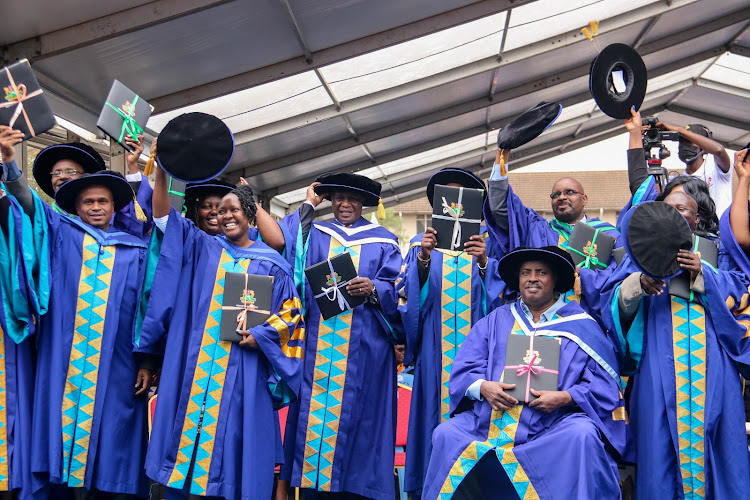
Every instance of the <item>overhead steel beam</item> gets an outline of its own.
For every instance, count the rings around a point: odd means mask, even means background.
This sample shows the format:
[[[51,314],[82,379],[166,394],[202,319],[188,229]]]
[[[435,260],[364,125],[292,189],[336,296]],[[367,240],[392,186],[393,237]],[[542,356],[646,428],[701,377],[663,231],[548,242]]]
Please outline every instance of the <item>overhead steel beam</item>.
[[[741,46],[741,45],[734,43],[736,44],[732,44],[729,48],[729,52],[733,53],[734,54],[743,56],[748,57],[750,57],[750,47]]]
[[[312,61],[312,54],[306,41],[304,38],[302,31],[290,4],[288,0],[279,0],[286,12],[293,29],[296,38],[305,55],[305,60],[309,65]]]
[[[498,103],[531,93],[546,90],[555,85],[560,85],[574,79],[588,74],[589,65],[582,66],[558,73],[552,77],[527,82],[511,89],[495,94],[491,103],[485,98],[476,99],[394,124],[362,134],[354,139],[345,139],[316,147],[279,158],[273,159],[244,168],[244,176],[254,176],[354,147],[400,133],[410,131],[429,124],[459,116]],[[431,141],[376,157],[376,161],[380,164],[396,160],[478,135],[487,131],[487,126],[471,128]],[[714,57],[725,50],[723,45],[648,71],[651,79],[688,65]],[[590,99],[590,93],[586,92],[560,100],[562,106],[571,106]],[[338,172],[352,172],[371,167],[371,162],[359,162],[354,164],[343,165],[334,171]],[[500,128],[510,122],[514,117],[506,117],[490,124],[490,129]],[[292,182],[291,186],[303,187],[311,182],[306,180],[298,182]],[[670,86],[684,88],[691,82],[687,80]]]
[[[312,63],[308,64],[305,59],[298,57],[261,68],[254,69],[237,75],[174,93],[150,99],[149,102],[154,106],[157,113],[165,112],[273,81],[355,57],[364,54],[492,15],[508,9],[533,2],[535,0],[483,0],[472,4],[411,23],[332,47],[310,53]]]
[[[696,86],[739,97],[746,99],[750,99],[750,91],[745,89],[726,84],[712,80],[701,78],[696,81]]]
[[[511,152],[508,169],[513,170],[559,155],[562,148],[568,152],[625,133],[623,126],[619,120],[613,120],[586,131],[586,135],[578,138],[568,136]],[[488,174],[494,161],[494,156],[485,159],[484,155],[495,152],[493,145],[483,148],[479,148],[448,158],[440,160],[400,174],[390,176],[389,180],[395,181],[413,176],[418,178],[414,182],[395,191],[401,202],[408,201],[405,197],[408,192],[421,187],[423,195],[426,178],[434,172],[441,169],[464,164],[468,160],[476,157],[477,165],[468,169],[479,176]],[[643,112],[647,114],[655,114],[666,109],[663,105],[644,108]],[[386,189],[382,194],[385,205],[390,193]],[[567,129],[575,124],[568,124]]]
[[[236,134],[237,143],[249,142],[336,117],[343,113],[350,113],[371,107],[487,72],[493,71],[498,67],[524,61],[537,55],[573,45],[588,40],[577,30],[526,45],[517,49],[505,52],[502,61],[498,61],[496,55],[401,85],[343,102],[340,112],[330,106],[275,122]],[[668,4],[659,2],[600,21],[599,30],[600,34],[611,32],[643,21],[660,14],[671,11],[692,3],[697,0],[674,0]],[[745,10],[750,14],[750,8],[735,13],[724,15],[710,25],[714,28],[723,23],[729,26],[745,19]],[[694,38],[702,34],[711,33],[700,26],[690,31]],[[667,42],[673,37],[666,37],[662,41]]]
[[[750,131],[750,122],[718,115],[694,109],[689,107],[677,105],[667,105],[667,109],[668,111],[692,117],[725,126],[739,129],[745,131]]]
[[[0,48],[4,65],[24,57],[33,62],[97,43],[189,15],[230,2],[235,0],[156,0],[151,2],[96,19],[24,40]]]

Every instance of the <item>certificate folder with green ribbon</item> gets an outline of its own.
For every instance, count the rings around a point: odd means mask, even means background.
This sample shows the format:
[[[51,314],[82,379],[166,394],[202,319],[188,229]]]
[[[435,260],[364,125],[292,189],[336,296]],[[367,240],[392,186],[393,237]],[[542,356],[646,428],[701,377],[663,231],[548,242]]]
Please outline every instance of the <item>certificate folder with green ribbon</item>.
[[[693,234],[693,246],[692,251],[698,255],[702,262],[716,269],[718,265],[719,248],[716,242]],[[669,294],[690,301],[694,300],[694,295],[691,284],[691,279],[689,271],[684,271],[669,280],[668,288]]]
[[[127,150],[133,152],[132,148],[126,145],[125,141],[128,136],[137,141],[137,135],[142,134],[153,109],[151,105],[116,79],[113,83],[97,122],[97,127],[123,146]]]
[[[600,269],[605,269],[608,265],[616,240],[614,237],[581,221],[577,221],[570,238],[566,249],[573,259],[575,265],[581,268],[591,269],[595,270]]]
[[[224,292],[221,312],[220,335],[220,340],[224,341],[239,342],[245,337],[236,331],[250,331],[253,327],[263,324],[271,315],[270,311],[272,295],[273,277],[242,273],[226,272],[224,280]]]
[[[0,125],[5,125],[24,133],[24,140],[41,134],[51,129],[56,124],[56,120],[44,96],[43,92],[29,63],[25,58],[0,70]]]

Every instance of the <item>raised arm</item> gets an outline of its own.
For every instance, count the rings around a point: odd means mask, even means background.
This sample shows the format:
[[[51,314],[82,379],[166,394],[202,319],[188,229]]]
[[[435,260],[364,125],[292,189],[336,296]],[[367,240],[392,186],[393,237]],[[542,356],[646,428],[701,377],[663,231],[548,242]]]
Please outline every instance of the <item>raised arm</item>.
[[[168,181],[167,176],[160,165],[155,170],[155,175],[154,190],[152,198],[152,211],[154,219],[166,216],[170,213],[171,205],[168,192]],[[152,144],[152,153],[155,151],[157,139],[155,139]]]
[[[648,177],[647,165],[643,148],[642,135],[644,128],[642,124],[641,116],[639,112],[631,108],[631,118],[625,120],[625,125],[629,135],[629,144],[627,153],[628,169],[628,176],[631,195],[634,195],[638,189]]]
[[[658,122],[656,126],[661,129],[678,132],[679,136],[693,143],[707,153],[715,156],[716,165],[725,173],[729,172],[730,166],[730,158],[724,147],[718,142],[712,139],[690,131],[684,128],[662,122]]]
[[[34,212],[34,204],[28,183],[17,166],[15,160],[15,151],[14,146],[22,141],[24,133],[6,126],[0,126],[0,154],[2,154],[3,164],[3,171],[2,176],[7,188],[8,192],[16,198],[26,214],[33,220]]]
[[[734,156],[734,167],[738,177],[738,185],[734,195],[730,210],[730,226],[737,242],[745,252],[750,252],[750,217],[748,209],[748,198],[750,191],[750,149],[744,149],[736,152]]]

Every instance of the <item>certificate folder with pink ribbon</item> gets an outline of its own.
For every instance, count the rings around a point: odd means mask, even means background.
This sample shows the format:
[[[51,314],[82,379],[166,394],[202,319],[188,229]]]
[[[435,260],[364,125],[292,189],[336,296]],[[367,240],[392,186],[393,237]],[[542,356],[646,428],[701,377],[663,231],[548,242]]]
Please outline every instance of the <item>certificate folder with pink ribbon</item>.
[[[236,331],[247,331],[256,326],[263,324],[271,315],[270,311],[272,295],[273,277],[242,273],[227,272],[224,279],[224,292],[222,304],[220,328],[220,340],[224,341],[239,342],[245,337]]]
[[[312,290],[323,319],[326,320],[364,303],[366,297],[358,296],[352,296],[347,292],[346,287],[351,280],[358,276],[349,252],[346,252],[316,264],[305,269],[305,274]]]
[[[0,125],[5,125],[24,133],[24,140],[41,134],[51,129],[56,124],[56,120],[44,96],[43,92],[29,63],[25,58],[0,70]]]
[[[560,339],[553,337],[532,336],[509,334],[507,338],[506,351],[506,359],[503,377],[503,383],[516,384],[515,389],[506,389],[505,391],[520,402],[528,403],[538,398],[530,393],[531,388],[537,391],[545,390],[557,391],[560,353]]]

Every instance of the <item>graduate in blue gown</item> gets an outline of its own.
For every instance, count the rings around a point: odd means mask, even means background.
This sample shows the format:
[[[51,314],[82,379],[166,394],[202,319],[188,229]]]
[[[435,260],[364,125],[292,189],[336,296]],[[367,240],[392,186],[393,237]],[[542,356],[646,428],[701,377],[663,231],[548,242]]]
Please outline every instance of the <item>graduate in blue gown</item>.
[[[107,168],[102,157],[94,148],[84,143],[75,142],[53,145],[43,149],[36,156],[32,171],[38,186],[45,194],[54,200],[57,191],[61,185],[86,173],[96,173]],[[146,177],[138,171],[138,158],[143,149],[141,138],[136,142],[127,137],[126,142],[137,150],[127,154],[127,161],[130,172],[127,179],[135,191],[134,197],[115,212],[111,222],[115,229],[135,236],[147,242],[152,225],[150,211],[152,189]],[[0,141],[7,142],[9,147],[19,143],[23,140],[23,132],[0,125]],[[19,169],[14,159],[14,149],[10,148],[4,160],[14,172]],[[75,217],[76,213],[67,213],[53,200],[51,207],[57,213]],[[30,195],[26,194],[24,189],[20,202],[24,205],[31,204]],[[27,186],[26,178],[22,176],[17,181]]]
[[[296,293],[290,267],[277,252],[263,243],[249,238],[249,226],[255,220],[255,205],[250,187],[240,187],[223,197],[216,217],[224,235],[212,237],[170,208],[164,172],[158,168],[153,202],[156,223],[163,234],[146,317],[136,335],[137,349],[142,352],[159,353],[166,341],[159,392],[146,465],[147,476],[167,486],[167,498],[187,498],[188,494],[234,499],[268,498],[272,493],[274,466],[281,461],[280,428],[275,410],[297,399],[301,378],[304,332],[300,300]],[[245,338],[237,343],[220,340],[221,316],[226,272],[234,272],[272,276],[274,280],[270,317],[259,326],[240,332]]]
[[[31,499],[33,488],[30,462],[31,444],[31,430],[35,367],[34,334],[40,313],[47,311],[46,297],[37,297],[33,283],[33,252],[22,253],[23,246],[32,247],[30,222],[14,198],[6,195],[0,183],[0,254],[8,258],[0,268],[0,492],[16,490],[19,500]]]
[[[59,214],[33,194],[31,204],[21,205],[33,222],[33,253],[39,270],[50,272],[48,283],[38,282],[37,296],[43,295],[49,286],[49,306],[40,319],[37,336],[38,359],[34,397],[31,467],[38,490],[50,483],[50,495],[57,498],[64,493],[54,486],[124,494],[145,494],[146,482],[142,469],[146,449],[145,400],[136,396],[145,393],[153,369],[148,358],[134,354],[132,331],[141,283],[146,246],[139,238],[118,231],[110,225],[113,212],[133,200],[133,190],[118,173],[104,171],[94,174],[85,174],[62,185],[56,193],[56,203],[67,212],[77,212],[77,218]],[[24,199],[30,197],[24,182],[8,182],[9,192]]]
[[[484,228],[467,243],[464,251],[453,251],[434,248],[436,243],[435,230],[430,227],[423,233],[414,237],[405,259],[399,283],[399,308],[407,334],[404,365],[415,365],[406,454],[404,490],[414,495],[420,495],[432,447],[431,442],[432,432],[439,423],[450,418],[448,384],[454,357],[473,325],[503,302],[505,286],[498,273],[498,259],[489,256]],[[427,186],[428,199],[431,203],[435,184],[476,189],[486,190],[483,181],[470,172],[448,167],[431,176]]]
[[[526,248],[509,253],[500,262],[501,275],[510,286],[519,288],[521,300],[499,307],[475,324],[456,357],[450,379],[451,418],[437,427],[433,435],[433,448],[422,497],[428,499],[471,498],[620,499],[616,462],[624,446],[626,416],[620,394],[620,381],[615,350],[597,323],[575,302],[564,302],[561,293],[571,287],[575,277],[573,261],[566,252],[553,245],[538,249]],[[556,337],[561,340],[557,391],[536,391],[532,375],[529,393],[539,398],[525,404],[504,391],[516,387],[501,381],[506,360],[507,338],[512,335]]]
[[[522,246],[535,246],[555,245],[566,249],[576,221],[581,221],[598,231],[619,239],[619,231],[612,225],[597,218],[585,216],[584,210],[587,202],[587,198],[580,183],[574,179],[565,177],[560,179],[554,184],[551,194],[551,207],[555,217],[548,221],[533,210],[525,206],[509,185],[507,174],[502,166],[506,162],[509,151],[498,150],[489,183],[489,202],[486,206],[485,217],[490,235],[498,245],[511,251]],[[566,294],[566,300],[578,300],[583,309],[599,321],[601,317],[599,306],[599,290],[610,275],[616,263],[612,255],[605,264],[608,268],[599,270],[579,267],[580,290],[572,290]]]
[[[394,469],[396,406],[396,367],[393,345],[404,341],[394,284],[397,278],[402,261],[396,237],[384,228],[361,217],[362,206],[378,206],[380,184],[365,177],[353,174],[324,174],[308,190],[307,200],[298,211],[285,219],[293,237],[288,243],[287,258],[295,264],[296,282],[304,303],[307,333],[304,362],[304,377],[299,401],[290,407],[284,441],[285,463],[281,471],[281,480],[291,481],[291,486],[306,488],[305,495],[353,494],[389,500],[394,497]],[[313,291],[304,277],[304,269],[344,252],[350,254],[358,275],[346,286],[350,294],[366,298],[366,303],[324,321],[315,298],[321,291]],[[323,196],[331,196],[335,221],[313,223],[314,208],[323,200]]]
[[[630,256],[626,256],[604,288],[602,297],[605,320],[614,334],[624,375],[632,375],[629,409],[636,463],[636,498],[740,498],[750,492],[750,459],[748,455],[740,373],[747,375],[750,361],[750,342],[747,331],[749,317],[746,308],[750,297],[747,278],[740,273],[712,268],[691,251],[681,250],[677,257],[681,268],[691,273],[691,301],[669,294],[664,282],[640,273]],[[694,231],[697,224],[697,207],[694,200],[682,192],[673,192],[663,200],[678,209]]]

